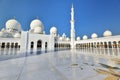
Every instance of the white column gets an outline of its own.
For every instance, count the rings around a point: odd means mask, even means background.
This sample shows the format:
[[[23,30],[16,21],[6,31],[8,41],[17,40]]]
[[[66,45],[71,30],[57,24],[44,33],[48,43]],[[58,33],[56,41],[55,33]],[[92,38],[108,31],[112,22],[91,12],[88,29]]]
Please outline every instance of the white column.
[[[72,49],[75,48],[75,44],[74,43],[75,39],[75,35],[74,22],[74,8],[72,3],[71,14],[71,22],[70,20],[71,24],[71,47]]]
[[[45,42],[42,42],[42,51],[46,50],[45,49]]]
[[[34,51],[37,51],[37,41],[35,41],[34,44]]]

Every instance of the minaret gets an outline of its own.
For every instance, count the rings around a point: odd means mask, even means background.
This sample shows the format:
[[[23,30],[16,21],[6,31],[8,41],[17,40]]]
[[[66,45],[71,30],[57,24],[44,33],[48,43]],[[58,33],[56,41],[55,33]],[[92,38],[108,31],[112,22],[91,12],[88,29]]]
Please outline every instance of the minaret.
[[[71,21],[70,19],[71,27],[71,49],[75,48],[74,44],[75,40],[75,35],[74,22],[75,22],[74,17],[74,7],[72,3],[71,14]]]

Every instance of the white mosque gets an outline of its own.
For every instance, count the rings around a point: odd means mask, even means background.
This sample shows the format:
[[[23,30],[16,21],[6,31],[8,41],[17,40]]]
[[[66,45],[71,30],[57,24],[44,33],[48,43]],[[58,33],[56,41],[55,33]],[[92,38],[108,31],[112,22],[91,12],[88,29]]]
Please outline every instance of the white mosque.
[[[11,19],[7,21],[5,25],[5,29],[3,28],[0,32],[0,50],[6,48],[19,48],[21,52],[22,51],[31,51],[29,50],[37,51],[39,49],[45,51],[43,50],[47,50],[64,49],[62,48],[69,49],[73,49],[90,48],[120,48],[120,35],[114,36],[112,36],[112,32],[108,30],[107,30],[103,33],[103,37],[97,37],[99,36],[95,33],[92,34],[90,39],[89,40],[87,35],[84,35],[82,39],[79,38],[81,37],[76,37],[75,34],[75,30],[74,26],[75,22],[74,17],[74,7],[72,4],[71,13],[71,18],[70,22],[71,24],[71,28],[70,33],[71,31],[71,37],[66,37],[66,35],[64,32],[62,36],[59,36],[57,31],[58,31],[56,27],[52,27],[50,30],[50,34],[46,34],[44,30],[43,22],[38,19],[33,20],[30,24],[30,30],[28,31],[23,31],[20,23],[15,19]]]

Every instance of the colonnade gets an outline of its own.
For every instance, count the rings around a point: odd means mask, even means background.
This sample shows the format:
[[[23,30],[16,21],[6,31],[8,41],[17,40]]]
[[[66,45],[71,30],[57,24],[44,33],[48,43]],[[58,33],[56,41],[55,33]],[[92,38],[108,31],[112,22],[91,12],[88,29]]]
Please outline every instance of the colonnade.
[[[77,49],[82,48],[120,48],[120,41],[112,41],[114,42],[110,41],[108,42],[96,42],[82,43],[77,43],[76,46]]]
[[[57,49],[61,50],[62,49],[70,49],[70,44],[68,43],[55,43],[54,48]]]
[[[32,41],[30,44],[30,49],[34,49],[36,47],[38,49],[42,49],[44,46],[46,50],[48,46],[48,42],[43,43],[42,40],[38,40],[36,44]],[[44,45],[43,46],[43,44],[44,44]]]
[[[15,56],[16,55],[17,56],[20,52],[20,44],[17,42],[0,42],[0,57],[1,59],[8,58],[3,55],[5,55],[9,57],[12,56],[13,58],[13,54]]]
[[[0,42],[0,49],[9,48],[20,48],[20,44],[19,46],[18,42]]]

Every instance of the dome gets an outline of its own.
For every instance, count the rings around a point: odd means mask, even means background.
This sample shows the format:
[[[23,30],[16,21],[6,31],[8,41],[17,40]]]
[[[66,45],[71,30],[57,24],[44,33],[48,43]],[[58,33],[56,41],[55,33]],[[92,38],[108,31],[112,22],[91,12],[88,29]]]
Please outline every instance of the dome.
[[[16,33],[14,36],[14,38],[20,38],[21,37],[20,33]]]
[[[103,34],[104,37],[111,36],[112,36],[112,32],[108,30],[106,30]]]
[[[6,29],[9,31],[21,31],[21,26],[19,22],[18,21],[14,19],[11,19],[7,21],[6,24]]]
[[[77,41],[81,40],[80,39],[80,37],[77,37]]]
[[[42,30],[44,30],[44,27],[42,23],[39,19],[36,19],[32,21],[30,25],[31,30],[32,29],[35,29],[37,27],[41,27]]]
[[[95,33],[94,32],[91,36],[91,38],[97,38],[99,36]]]
[[[34,33],[38,34],[42,34],[43,32],[43,31],[42,27],[35,27],[34,32]]]
[[[88,39],[87,35],[84,35],[83,37],[83,41],[84,40]]]
[[[50,30],[50,34],[57,34],[57,28],[56,27],[52,27]]]

